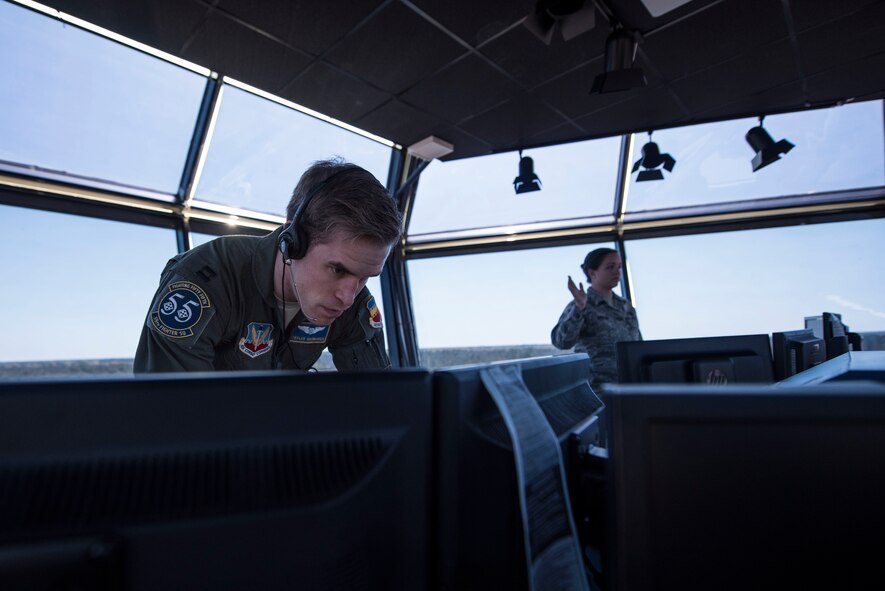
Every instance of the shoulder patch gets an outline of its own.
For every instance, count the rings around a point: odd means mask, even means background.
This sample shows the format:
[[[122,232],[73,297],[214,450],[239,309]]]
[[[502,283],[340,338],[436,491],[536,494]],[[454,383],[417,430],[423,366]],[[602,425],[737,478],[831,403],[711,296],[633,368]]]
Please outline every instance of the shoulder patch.
[[[328,336],[329,329],[329,325],[320,325],[314,324],[302,323],[294,326],[289,338],[289,343],[308,344],[316,344],[325,343]]]
[[[382,328],[382,319],[379,308],[376,304],[374,297],[370,297],[366,304],[369,314],[369,325],[373,328],[378,329]]]
[[[270,351],[275,341],[271,338],[274,329],[273,324],[252,322],[245,327],[245,336],[240,339],[238,347],[241,352],[253,359]]]
[[[209,299],[200,286],[188,281],[179,281],[169,284],[167,293],[158,299],[157,306],[151,311],[151,323],[158,332],[170,338],[184,338],[194,336],[194,328],[199,322],[205,310],[211,307]]]

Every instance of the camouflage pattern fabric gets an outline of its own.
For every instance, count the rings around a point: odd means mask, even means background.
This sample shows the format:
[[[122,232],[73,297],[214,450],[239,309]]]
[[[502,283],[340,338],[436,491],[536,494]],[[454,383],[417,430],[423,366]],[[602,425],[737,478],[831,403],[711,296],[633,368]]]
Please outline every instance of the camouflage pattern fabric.
[[[573,347],[575,352],[583,352],[589,355],[591,370],[590,383],[592,388],[597,391],[602,383],[618,382],[616,342],[642,340],[636,310],[629,301],[613,293],[611,304],[589,287],[587,291],[588,298],[585,310],[579,310],[573,301],[569,302],[551,333],[551,341],[554,346],[561,349],[569,349]]]

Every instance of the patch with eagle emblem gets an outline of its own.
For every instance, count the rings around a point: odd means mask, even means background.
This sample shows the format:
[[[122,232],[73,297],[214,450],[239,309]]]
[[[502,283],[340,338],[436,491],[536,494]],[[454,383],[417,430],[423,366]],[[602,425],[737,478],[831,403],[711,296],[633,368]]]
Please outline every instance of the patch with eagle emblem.
[[[273,324],[250,322],[245,329],[245,336],[240,339],[239,344],[239,350],[248,356],[253,359],[270,351],[274,342],[271,338],[273,331]]]

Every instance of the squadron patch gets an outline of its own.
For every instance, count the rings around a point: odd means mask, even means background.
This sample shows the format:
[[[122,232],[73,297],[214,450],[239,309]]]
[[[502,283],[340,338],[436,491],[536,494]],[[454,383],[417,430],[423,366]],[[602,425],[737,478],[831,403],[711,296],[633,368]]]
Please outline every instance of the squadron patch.
[[[289,338],[289,343],[310,344],[315,344],[324,343],[328,337],[329,326],[325,325],[320,325],[303,323],[297,325],[293,328]]]
[[[168,292],[160,298],[156,307],[151,313],[151,323],[158,332],[170,338],[184,338],[194,336],[194,328],[199,322],[205,310],[211,307],[209,299],[203,290],[194,283],[187,281],[179,281],[168,285]]]
[[[274,328],[272,324],[252,322],[245,327],[245,336],[241,338],[238,345],[241,352],[253,359],[270,351],[275,341],[271,338]]]
[[[382,319],[380,311],[373,296],[367,302],[366,306],[369,312],[369,325],[373,328],[378,329],[382,328]]]

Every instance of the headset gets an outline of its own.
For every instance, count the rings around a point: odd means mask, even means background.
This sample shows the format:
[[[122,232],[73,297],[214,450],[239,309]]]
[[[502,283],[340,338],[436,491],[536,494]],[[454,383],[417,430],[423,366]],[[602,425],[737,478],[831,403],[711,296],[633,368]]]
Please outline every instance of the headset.
[[[299,204],[294,213],[290,224],[281,233],[279,237],[279,249],[287,265],[293,259],[298,260],[304,257],[308,251],[309,241],[306,232],[299,227],[299,220],[310,202],[316,194],[336,177],[352,169],[350,166],[338,170],[316,185]]]

